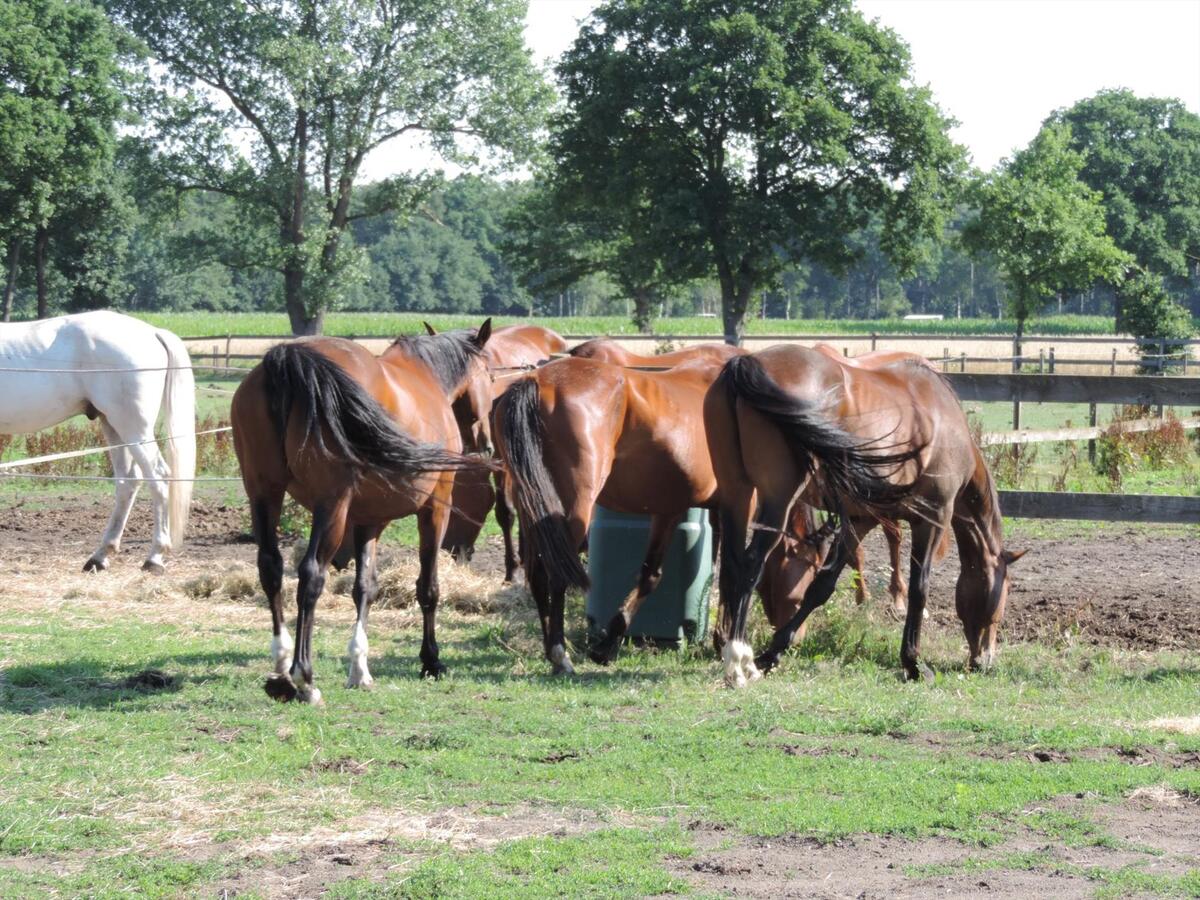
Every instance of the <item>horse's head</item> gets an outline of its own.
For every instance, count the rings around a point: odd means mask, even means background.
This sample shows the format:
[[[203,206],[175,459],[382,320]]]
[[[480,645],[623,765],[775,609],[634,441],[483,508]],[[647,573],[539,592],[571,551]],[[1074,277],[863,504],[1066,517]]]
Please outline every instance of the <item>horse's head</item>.
[[[787,624],[798,610],[810,585],[824,562],[831,544],[832,532],[828,533],[817,527],[812,508],[798,501],[794,506],[790,519],[790,527],[768,557],[764,566],[758,589],[766,616],[772,627],[777,629]],[[803,639],[802,631],[797,633],[797,639]]]
[[[483,351],[492,333],[490,317],[479,328],[438,332],[425,322],[427,334],[406,336],[397,339],[382,357],[398,364],[403,360],[424,366],[439,384],[452,407],[466,451],[490,454],[492,449],[489,416],[492,399],[492,380],[487,357]]]
[[[969,646],[968,667],[986,669],[994,662],[997,652],[999,625],[1004,613],[1010,582],[1010,567],[1028,551],[1002,550],[995,554],[979,544],[979,558],[974,560],[964,555],[956,588],[956,606]],[[960,542],[960,554],[965,549]]]
[[[485,454],[491,455],[493,447],[491,435],[490,414],[493,398],[493,377],[489,369],[487,356],[482,352],[492,333],[492,321],[489,316],[469,339],[477,350],[473,355],[458,397],[454,399],[454,408],[464,440],[464,449]]]

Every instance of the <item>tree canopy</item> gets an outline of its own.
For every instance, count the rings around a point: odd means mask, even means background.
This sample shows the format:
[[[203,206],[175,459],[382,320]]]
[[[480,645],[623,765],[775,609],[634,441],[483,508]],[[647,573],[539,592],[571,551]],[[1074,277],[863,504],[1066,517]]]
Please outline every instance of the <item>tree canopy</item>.
[[[882,246],[904,269],[915,263],[915,240],[937,230],[961,156],[946,134],[948,123],[924,88],[912,85],[908,49],[894,33],[863,18],[848,0],[754,0],[736,5],[717,0],[613,0],[598,7],[558,66],[566,106],[553,124],[551,147],[558,196],[593,209],[592,218],[614,240],[625,237],[671,281],[712,273],[720,283],[726,339],[737,343],[753,292],[774,282],[790,260],[806,258],[841,267],[854,258],[842,237],[866,224],[873,213],[882,216]]]
[[[222,237],[235,243],[223,252],[282,272],[285,304],[295,333],[319,331],[324,310],[342,300],[362,272],[362,259],[343,238],[352,219],[386,211],[413,208],[424,195],[422,176],[398,176],[374,187],[367,204],[355,203],[354,190],[368,155],[403,135],[423,135],[444,157],[468,163],[485,147],[513,159],[532,153],[550,94],[522,41],[525,3],[520,0],[264,0],[252,3],[213,4],[203,0],[109,0],[113,15],[145,44],[160,69],[151,69],[159,90],[151,109],[161,170],[179,189],[213,191],[236,199],[244,227]]]
[[[24,244],[32,243],[36,275],[39,315],[46,315],[48,300],[46,263],[53,238],[64,257],[70,254],[76,283],[96,288],[103,279],[96,272],[102,253],[88,238],[109,238],[103,226],[110,223],[115,201],[106,186],[111,183],[116,121],[124,104],[113,29],[101,11],[89,3],[63,0],[0,0],[0,237],[7,246],[7,274],[3,317],[9,318]]]
[[[965,240],[974,250],[992,253],[1012,288],[1008,304],[1017,324],[1017,338],[1021,338],[1026,321],[1057,293],[1082,288],[1098,280],[1118,282],[1131,258],[1116,247],[1106,233],[1102,196],[1079,179],[1084,158],[1069,147],[1070,131],[1062,125],[1044,128],[1028,147],[1001,164],[995,172],[983,178],[974,191],[978,214],[966,227]]]
[[[1187,110],[1180,100],[1139,97],[1126,90],[1103,91],[1051,116],[1049,123],[1069,126],[1069,146],[1083,157],[1079,179],[1102,194],[1108,233],[1118,246],[1130,253],[1143,268],[1160,275],[1182,277],[1194,271],[1200,278],[1200,116]]]

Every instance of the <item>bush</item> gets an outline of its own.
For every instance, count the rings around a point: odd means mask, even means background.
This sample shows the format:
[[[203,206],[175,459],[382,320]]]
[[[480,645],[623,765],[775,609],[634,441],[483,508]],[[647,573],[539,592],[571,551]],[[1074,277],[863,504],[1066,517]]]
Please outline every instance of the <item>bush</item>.
[[[1160,278],[1144,271],[1128,277],[1118,292],[1118,306],[1122,313],[1117,328],[1139,339],[1138,347],[1143,360],[1142,372],[1158,372],[1167,361],[1158,359],[1160,339],[1185,339],[1193,336],[1193,322],[1188,312],[1168,295]],[[1182,360],[1186,348],[1167,348],[1167,357]]]

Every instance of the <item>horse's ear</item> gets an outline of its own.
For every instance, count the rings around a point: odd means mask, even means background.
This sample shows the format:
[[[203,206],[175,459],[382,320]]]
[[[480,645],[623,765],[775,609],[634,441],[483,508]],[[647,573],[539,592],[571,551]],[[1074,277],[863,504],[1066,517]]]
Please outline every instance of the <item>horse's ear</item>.
[[[1003,550],[1001,556],[1006,564],[1010,565],[1018,560],[1026,554],[1028,550],[1013,551],[1007,550]]]
[[[492,331],[492,318],[490,317],[478,328],[474,341],[477,346],[482,348],[487,342],[491,335]]]
[[[427,322],[423,321],[422,323],[426,331],[429,336],[436,336],[438,332],[437,332],[435,328]]]

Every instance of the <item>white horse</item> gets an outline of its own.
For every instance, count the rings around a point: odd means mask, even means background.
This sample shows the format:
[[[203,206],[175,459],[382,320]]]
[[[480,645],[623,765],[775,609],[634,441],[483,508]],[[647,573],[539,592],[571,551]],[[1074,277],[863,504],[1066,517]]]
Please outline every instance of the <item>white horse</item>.
[[[163,554],[181,545],[190,505],[195,464],[195,392],[190,357],[182,341],[172,333],[115,312],[99,311],[29,322],[0,325],[0,434],[32,433],[79,414],[98,420],[108,445],[128,444],[109,452],[116,483],[116,504],[99,546],[83,566],[85,571],[108,569],[110,555],[116,553],[139,485],[138,476],[147,479],[153,502],[154,524],[150,553],[142,568],[159,573],[164,569]],[[161,408],[164,414],[166,461],[160,453],[154,432]]]

